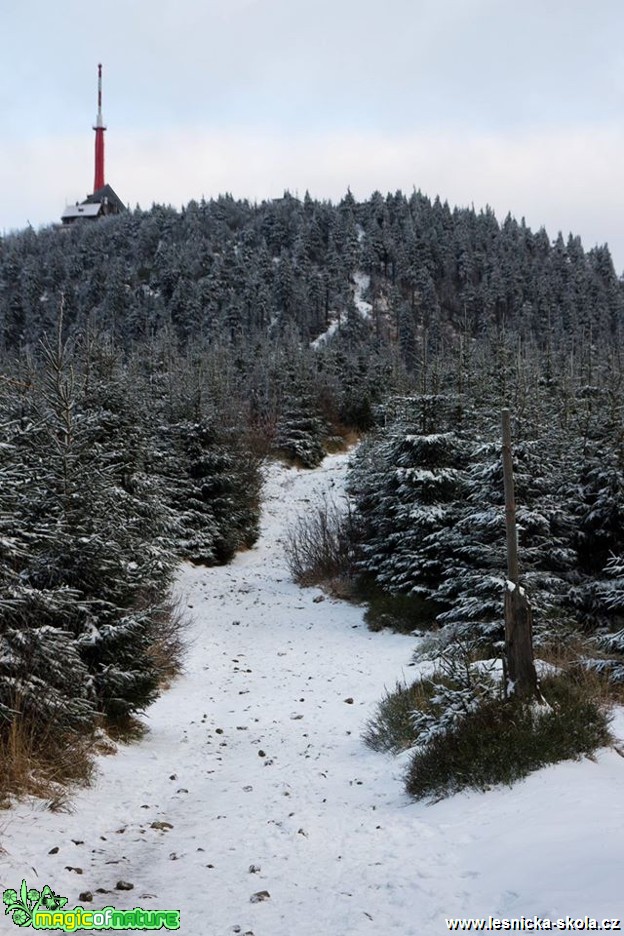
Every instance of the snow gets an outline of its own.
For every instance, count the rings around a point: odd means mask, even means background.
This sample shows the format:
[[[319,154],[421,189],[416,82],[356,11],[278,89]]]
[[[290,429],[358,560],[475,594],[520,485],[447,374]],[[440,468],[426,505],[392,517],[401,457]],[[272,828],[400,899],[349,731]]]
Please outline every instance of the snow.
[[[1,887],[49,885],[75,906],[82,891],[94,891],[93,909],[111,904],[120,908],[181,909],[181,933],[220,936],[237,932],[265,936],[386,936],[434,936],[447,932],[446,916],[618,916],[622,911],[620,869],[624,820],[624,758],[613,750],[601,751],[594,761],[571,762],[540,771],[514,787],[461,795],[432,805],[409,801],[400,782],[406,759],[373,753],[360,742],[362,727],[386,688],[409,676],[414,637],[367,632],[361,609],[329,598],[316,589],[300,589],[290,581],[281,547],[285,526],[325,490],[341,491],[346,467],[345,455],[330,456],[315,472],[272,466],[267,470],[262,534],[258,545],[222,568],[182,567],[177,585],[192,618],[187,669],[147,713],[148,735],[138,744],[120,747],[116,756],[99,756],[95,785],[74,795],[70,812],[49,812],[41,802],[27,800],[0,814]],[[114,890],[119,879],[134,883],[133,891]],[[624,734],[624,718],[620,712],[614,730]],[[251,897],[263,890],[271,896],[253,903]]]
[[[354,304],[364,319],[371,319],[373,308],[371,303],[362,298],[370,287],[370,276],[359,271],[353,273],[354,291]]]
[[[331,320],[325,332],[324,332],[311,342],[310,347],[317,350],[323,345],[330,340],[333,335],[337,332],[341,324],[341,314],[338,312],[329,312],[328,314]]]
[[[370,286],[370,276],[358,271],[353,274],[354,298],[354,305],[363,319],[368,320],[372,317],[372,305],[370,302],[363,300],[362,296]],[[341,328],[343,312],[331,311],[328,314],[329,324],[326,330],[310,343],[310,347],[317,350],[330,340],[333,335]]]

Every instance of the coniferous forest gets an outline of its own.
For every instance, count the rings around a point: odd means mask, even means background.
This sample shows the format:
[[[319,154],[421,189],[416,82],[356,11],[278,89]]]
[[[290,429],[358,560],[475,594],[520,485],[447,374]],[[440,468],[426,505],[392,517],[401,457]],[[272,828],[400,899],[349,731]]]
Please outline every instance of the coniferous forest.
[[[536,643],[583,641],[585,667],[624,682],[624,395],[622,346],[624,290],[605,245],[585,251],[578,237],[550,236],[508,216],[501,224],[491,210],[456,209],[420,194],[375,195],[361,203],[347,193],[338,205],[289,195],[257,205],[227,197],[188,204],[182,211],[159,205],[90,223],[15,233],[0,239],[0,478],[0,731],[5,745],[21,719],[42,736],[74,732],[142,710],[153,700],[180,653],[180,625],[169,597],[176,561],[223,564],[258,535],[262,460],[272,452],[311,468],[343,440],[363,436],[352,467],[352,574],[378,595],[410,598],[414,627],[434,629],[447,644],[468,640],[486,658],[500,651],[505,575],[505,542],[499,411],[512,409],[522,579],[532,602]]]

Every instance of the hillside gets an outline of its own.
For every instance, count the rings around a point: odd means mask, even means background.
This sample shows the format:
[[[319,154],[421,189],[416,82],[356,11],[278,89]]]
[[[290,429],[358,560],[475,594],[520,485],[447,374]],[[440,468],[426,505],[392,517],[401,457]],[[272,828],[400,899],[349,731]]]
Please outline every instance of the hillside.
[[[570,350],[586,339],[609,341],[620,329],[624,297],[606,245],[585,251],[578,237],[558,235],[553,241],[543,229],[535,232],[508,216],[501,225],[490,209],[455,208],[417,192],[383,196],[377,191],[367,201],[356,202],[349,192],[338,205],[285,195],[280,199],[253,204],[228,197],[190,203],[180,212],[164,205],[131,212],[94,224],[26,231],[0,239],[0,344],[15,349],[54,328],[61,293],[69,333],[93,321],[125,342],[146,339],[168,326],[182,342],[226,340],[282,340],[290,331],[305,341],[314,341],[335,322],[350,346],[359,342],[380,349],[396,344],[409,371],[415,368],[422,340],[432,348],[456,338],[490,338],[506,330],[542,347],[563,343]],[[364,287],[369,314],[362,317],[355,295],[357,282]]]

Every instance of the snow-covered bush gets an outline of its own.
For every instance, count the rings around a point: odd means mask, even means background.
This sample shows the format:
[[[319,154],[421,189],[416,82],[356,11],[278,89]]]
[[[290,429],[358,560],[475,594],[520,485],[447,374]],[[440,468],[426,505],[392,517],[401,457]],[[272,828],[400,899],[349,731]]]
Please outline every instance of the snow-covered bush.
[[[501,675],[492,666],[475,660],[476,645],[459,641],[444,648],[441,654],[435,656],[431,672],[421,676],[409,685],[398,684],[392,692],[388,692],[378,705],[374,716],[369,720],[364,733],[364,740],[371,748],[396,753],[402,750],[429,744],[435,739],[455,730],[462,720],[479,709],[485,702],[502,697]]]
[[[293,403],[284,410],[277,423],[274,441],[274,450],[305,468],[315,468],[321,463],[326,453],[324,441],[328,435],[328,429],[321,417],[306,405],[302,403]]]
[[[526,704],[514,699],[502,700],[485,695],[477,702],[472,696],[468,705],[461,699],[459,717],[455,717],[456,691],[450,694],[451,708],[446,708],[446,728],[442,730],[430,727],[424,735],[424,743],[412,753],[405,777],[407,791],[417,799],[446,796],[468,787],[486,789],[495,784],[510,784],[545,765],[592,754],[599,747],[610,743],[607,712],[567,672],[543,678],[540,688],[548,704]],[[443,701],[450,701],[448,693]]]

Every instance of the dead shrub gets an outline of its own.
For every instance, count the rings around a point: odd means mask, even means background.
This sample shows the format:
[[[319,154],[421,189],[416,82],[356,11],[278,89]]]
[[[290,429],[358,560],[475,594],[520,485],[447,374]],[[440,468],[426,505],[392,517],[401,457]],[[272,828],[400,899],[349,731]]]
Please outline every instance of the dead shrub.
[[[353,518],[349,506],[340,506],[330,498],[324,496],[308,513],[298,518],[286,533],[285,550],[289,569],[295,581],[304,586],[317,585],[331,580],[348,579],[353,575],[354,558],[353,553]]]

